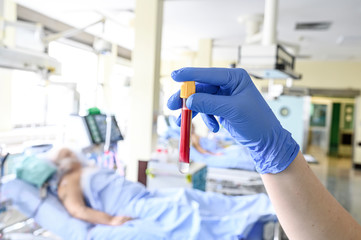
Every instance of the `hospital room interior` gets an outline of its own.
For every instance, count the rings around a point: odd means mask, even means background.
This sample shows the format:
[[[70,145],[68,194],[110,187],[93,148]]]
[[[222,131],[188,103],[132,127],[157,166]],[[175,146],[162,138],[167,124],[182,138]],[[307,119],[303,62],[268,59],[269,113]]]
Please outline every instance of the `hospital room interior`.
[[[212,117],[219,122],[219,131],[211,131],[204,121],[205,115],[188,109],[186,100],[200,88],[196,76],[187,83],[177,82],[173,71],[185,68],[220,68],[230,70],[244,69],[284,129],[291,133],[309,166],[323,185],[352,217],[361,225],[361,2],[356,0],[339,1],[335,0],[122,0],[0,0],[0,225],[0,239],[39,239],[43,240],[94,239],[211,239],[280,240],[289,239],[278,219],[250,150],[234,138],[219,116]],[[175,97],[183,104],[178,110],[169,109],[169,100]]]

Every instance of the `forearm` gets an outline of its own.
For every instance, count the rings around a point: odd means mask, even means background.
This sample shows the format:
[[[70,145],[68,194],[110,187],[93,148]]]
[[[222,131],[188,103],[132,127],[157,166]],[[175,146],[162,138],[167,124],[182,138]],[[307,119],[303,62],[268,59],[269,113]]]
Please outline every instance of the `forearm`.
[[[84,201],[82,192],[80,186],[80,180],[81,172],[78,168],[78,170],[72,172],[64,175],[60,181],[58,188],[58,196],[61,201],[66,209],[73,217],[95,224],[105,224],[109,225],[112,219],[112,216],[100,211],[87,207]]]
[[[72,216],[74,217],[93,224],[99,224],[110,225],[112,218],[112,216],[104,212],[99,211],[85,206],[80,206],[82,207],[78,207],[77,210],[73,211],[69,211]]]
[[[213,154],[213,153],[208,151],[200,146],[200,144],[193,143],[193,146],[199,153],[204,154]]]
[[[196,150],[202,154],[212,154],[212,153],[202,148],[196,148]]]
[[[283,228],[290,239],[316,239],[320,240],[325,239],[359,239],[361,235],[361,227],[350,215],[333,197],[325,188],[314,174],[304,159],[303,155],[299,153],[296,158],[287,169],[277,174],[267,174],[261,175],[278,217]]]

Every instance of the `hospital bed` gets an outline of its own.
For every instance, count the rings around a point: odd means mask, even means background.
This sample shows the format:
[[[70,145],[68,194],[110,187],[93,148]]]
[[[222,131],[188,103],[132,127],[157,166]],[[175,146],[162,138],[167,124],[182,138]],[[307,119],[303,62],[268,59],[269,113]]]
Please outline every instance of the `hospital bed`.
[[[203,164],[207,166],[206,183],[206,191],[216,192],[228,195],[246,195],[260,193],[265,193],[266,191],[260,176],[255,170],[254,162],[247,148],[236,143],[224,129],[209,138],[200,138],[200,144],[202,148],[210,152],[217,153],[221,153],[220,155],[202,154],[193,147],[191,145],[190,153],[190,157],[195,164]],[[162,141],[171,148],[168,152],[173,152],[172,149],[178,149],[179,129],[174,123],[169,125],[169,127],[164,136],[161,136]],[[151,179],[150,187],[154,188],[153,186],[156,179]],[[148,172],[154,171],[153,166],[151,166]],[[171,159],[175,162],[179,159]],[[160,188],[163,185],[157,183]]]
[[[207,191],[217,192],[229,195],[246,195],[260,193],[266,193],[266,191],[260,176],[255,170],[254,162],[247,148],[238,144],[234,144],[218,151],[218,152],[222,155],[216,155],[202,154],[193,148],[191,148],[191,159],[197,163],[203,163],[207,165]],[[217,151],[214,147],[211,141],[207,141],[207,138],[202,140],[206,140],[200,143],[206,150],[213,152]]]
[[[188,174],[180,174],[176,164],[164,162],[158,162],[154,159],[149,161],[139,161],[138,181],[143,183],[147,188],[152,190],[169,188],[169,186],[175,186],[185,188],[199,189],[204,191],[221,193],[228,195],[253,195],[259,193],[265,193],[265,189],[262,181],[258,173],[251,171],[246,171],[231,169],[212,168],[206,167],[206,164],[192,162],[190,165],[190,170]],[[281,240],[281,236],[282,230],[278,222],[271,221],[263,225],[263,229],[259,229],[258,231],[264,231],[263,238],[257,237],[253,239],[276,239]],[[221,183],[218,182],[218,179],[223,179]],[[212,181],[215,179],[214,184]]]
[[[209,191],[216,192],[228,195],[245,195],[261,193],[266,193],[266,190],[260,176],[257,172],[249,171],[238,169],[212,168],[208,168],[207,177],[207,181],[206,190]]]
[[[30,217],[25,215],[18,210],[11,199],[5,197],[3,191],[1,191],[0,196],[0,239],[15,239],[24,240],[28,239],[41,240],[56,240],[61,239],[50,232],[44,229],[36,223],[34,219]],[[7,184],[15,179],[15,174],[9,174],[5,175],[6,172],[5,167],[8,165],[14,164],[20,154],[12,154],[14,155],[6,154],[2,157],[0,153],[0,189],[3,189],[3,185]],[[40,199],[40,194],[39,189],[36,193]]]
[[[8,239],[59,239],[57,235],[63,239],[209,239],[235,239],[236,234],[241,239],[260,239],[260,228],[267,222],[276,222],[275,215],[268,199],[265,195],[259,195],[249,196],[231,201],[225,196],[214,193],[202,193],[196,190],[186,189],[175,189],[147,191],[142,185],[134,183],[131,184],[110,170],[101,170],[100,174],[89,177],[87,187],[84,191],[86,202],[92,207],[112,215],[125,215],[134,216],[133,213],[139,218],[117,227],[94,225],[81,221],[70,216],[59,201],[56,195],[50,192],[43,199],[39,194],[39,189],[32,185],[18,179],[7,179],[2,187],[2,197],[12,201],[12,205],[16,207],[25,217],[11,227],[24,230],[27,234],[19,233]],[[216,213],[210,213],[223,207],[229,208]],[[8,238],[11,228],[4,231]]]

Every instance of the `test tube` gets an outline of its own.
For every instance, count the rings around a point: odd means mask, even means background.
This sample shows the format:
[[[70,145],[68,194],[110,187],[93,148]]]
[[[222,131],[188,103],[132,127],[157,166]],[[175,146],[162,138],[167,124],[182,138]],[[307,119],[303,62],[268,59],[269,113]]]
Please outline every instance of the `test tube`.
[[[189,171],[189,160],[190,146],[191,130],[192,112],[191,110],[187,108],[186,104],[187,98],[191,95],[195,93],[195,82],[193,81],[189,81],[191,82],[186,82],[182,84],[181,89],[180,96],[182,99],[182,106],[181,129],[180,143],[179,160],[179,171],[182,173],[188,173]]]

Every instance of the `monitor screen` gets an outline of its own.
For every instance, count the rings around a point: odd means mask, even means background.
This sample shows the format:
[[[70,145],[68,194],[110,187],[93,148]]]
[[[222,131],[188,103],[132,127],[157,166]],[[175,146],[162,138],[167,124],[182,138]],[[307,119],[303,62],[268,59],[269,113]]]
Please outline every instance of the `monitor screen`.
[[[104,143],[106,138],[107,121],[106,120],[107,116],[103,114],[99,114],[95,115],[89,115],[85,117],[88,129],[92,140],[94,144]],[[124,139],[121,133],[115,118],[114,116],[111,116],[111,133],[110,142],[113,143]]]

